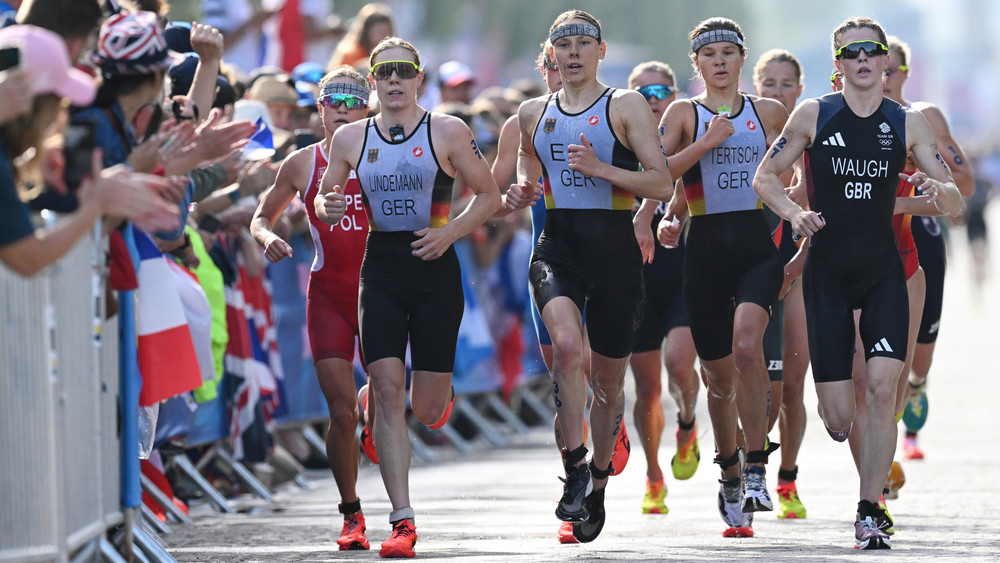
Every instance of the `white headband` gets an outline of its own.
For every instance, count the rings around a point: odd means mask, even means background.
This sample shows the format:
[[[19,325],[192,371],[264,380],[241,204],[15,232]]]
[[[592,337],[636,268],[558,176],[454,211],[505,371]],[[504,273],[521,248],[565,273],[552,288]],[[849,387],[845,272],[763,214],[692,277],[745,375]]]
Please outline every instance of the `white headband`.
[[[320,95],[321,99],[334,94],[341,94],[352,95],[364,99],[366,102],[370,97],[370,90],[365,87],[355,83],[333,82],[329,82],[323,85]]]
[[[567,36],[578,35],[582,35],[591,37],[599,41],[601,40],[599,29],[595,25],[587,23],[572,23],[568,24],[563,24],[555,28],[550,35],[549,41],[554,44],[557,40]]]
[[[719,42],[728,42],[736,44],[742,48],[744,44],[742,39],[739,38],[738,34],[734,31],[726,29],[719,29],[706,32],[699,35],[694,38],[691,43],[691,50],[695,53],[703,46],[710,43]]]

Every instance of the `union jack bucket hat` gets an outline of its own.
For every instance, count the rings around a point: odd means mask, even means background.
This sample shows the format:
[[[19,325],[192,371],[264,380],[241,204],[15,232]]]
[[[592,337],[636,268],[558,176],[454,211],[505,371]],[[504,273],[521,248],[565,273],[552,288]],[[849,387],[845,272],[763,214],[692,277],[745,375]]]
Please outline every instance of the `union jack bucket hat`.
[[[120,74],[129,75],[150,74],[168,67],[183,60],[183,56],[168,49],[165,37],[155,14],[147,11],[131,13],[119,13],[108,18],[101,27],[96,51],[90,53],[89,58],[105,74]]]

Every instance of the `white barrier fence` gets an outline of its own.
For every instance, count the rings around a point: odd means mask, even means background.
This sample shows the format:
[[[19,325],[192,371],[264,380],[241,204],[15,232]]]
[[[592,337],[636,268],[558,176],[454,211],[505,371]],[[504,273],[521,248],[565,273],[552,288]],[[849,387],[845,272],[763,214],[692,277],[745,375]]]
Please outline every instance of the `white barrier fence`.
[[[104,321],[104,242],[95,230],[61,260],[35,277],[24,278],[0,265],[0,398],[0,421],[0,561],[65,561],[85,551],[99,548],[107,530],[122,521],[119,499],[118,393],[117,320]]]

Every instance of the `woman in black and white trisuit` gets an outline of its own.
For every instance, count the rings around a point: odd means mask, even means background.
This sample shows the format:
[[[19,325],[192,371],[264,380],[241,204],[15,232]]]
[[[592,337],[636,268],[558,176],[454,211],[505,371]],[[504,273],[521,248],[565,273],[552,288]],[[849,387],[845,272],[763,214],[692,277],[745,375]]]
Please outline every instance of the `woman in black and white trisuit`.
[[[762,348],[763,333],[782,284],[782,263],[770,235],[761,204],[751,185],[753,173],[788,116],[781,102],[740,93],[737,82],[747,54],[741,27],[725,17],[702,21],[690,34],[692,59],[707,91],[695,99],[672,103],[661,122],[661,140],[672,171],[683,174],[684,191],[676,190],[668,214],[679,215],[685,204],[691,217],[683,274],[683,289],[695,346],[708,380],[708,406],[716,442],[716,461],[723,470],[718,505],[727,528],[722,534],[727,537],[752,536],[752,511],[773,510],[764,479],[765,443],[769,405],[769,381]],[[675,244],[682,225],[661,224],[660,239],[663,244]],[[744,457],[739,448],[737,418],[742,424],[748,451]],[[748,466],[741,472],[741,460]]]
[[[891,544],[885,530],[891,523],[877,504],[895,451],[896,429],[894,415],[897,384],[907,351],[908,303],[904,269],[892,230],[898,178],[906,178],[945,215],[959,213],[963,202],[941,155],[937,153],[933,130],[921,114],[882,96],[882,80],[888,61],[885,32],[877,22],[867,18],[855,18],[842,23],[833,33],[834,62],[843,79],[843,91],[807,101],[798,106],[754,178],[754,188],[774,211],[791,222],[795,233],[813,238],[802,278],[812,369],[825,423],[832,432],[847,438],[854,418],[855,400],[850,368],[855,351],[853,310],[861,309],[859,326],[867,368],[867,424],[861,445],[860,498],[855,524],[856,547],[864,549],[888,548]],[[806,211],[788,198],[778,177],[805,152],[810,211]],[[903,175],[907,152],[911,152],[922,171]]]
[[[382,110],[376,117],[342,126],[332,138],[328,167],[315,203],[319,217],[332,225],[340,221],[346,206],[342,191],[352,167],[356,170],[371,228],[360,276],[359,315],[360,337],[378,415],[372,429],[380,470],[393,510],[389,517],[394,530],[379,552],[384,557],[412,557],[416,537],[413,510],[409,502],[408,471],[411,454],[405,416],[407,406],[405,356],[408,339],[411,351],[410,406],[418,420],[435,428],[446,420],[454,399],[451,381],[459,326],[464,306],[459,265],[452,243],[484,222],[500,206],[500,195],[489,169],[469,129],[459,118],[428,112],[416,104],[416,92],[423,78],[418,51],[406,41],[392,36],[379,43],[371,54],[371,76]],[[453,179],[458,172],[473,194],[467,208],[450,220]]]
[[[630,219],[633,195],[660,200],[669,198],[672,182],[656,140],[656,123],[643,96],[636,91],[611,89],[597,80],[597,68],[606,51],[598,21],[588,13],[576,10],[559,15],[551,27],[549,38],[563,84],[561,92],[529,100],[520,106],[518,120],[521,132],[518,183],[507,191],[507,206],[527,205],[538,177],[542,177],[547,219],[529,268],[533,298],[553,342],[552,383],[563,438],[567,478],[556,514],[561,520],[574,522],[574,535],[581,541],[591,541],[599,534],[604,521],[603,493],[612,467],[612,452],[622,424],[624,374],[642,312],[642,259]],[[591,384],[594,394],[590,423],[595,453],[588,466],[583,438],[583,416],[587,395],[581,374],[582,314],[585,307],[591,352]]]

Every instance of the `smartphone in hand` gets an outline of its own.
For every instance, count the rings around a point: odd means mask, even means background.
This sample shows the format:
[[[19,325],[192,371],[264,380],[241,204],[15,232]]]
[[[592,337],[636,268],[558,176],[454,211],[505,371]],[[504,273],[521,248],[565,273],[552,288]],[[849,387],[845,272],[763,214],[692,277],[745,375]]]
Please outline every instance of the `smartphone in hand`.
[[[93,173],[92,166],[93,153],[96,148],[96,139],[94,122],[85,120],[72,120],[68,126],[64,135],[64,156],[65,160],[64,179],[67,189],[72,192],[79,188],[83,181]]]

